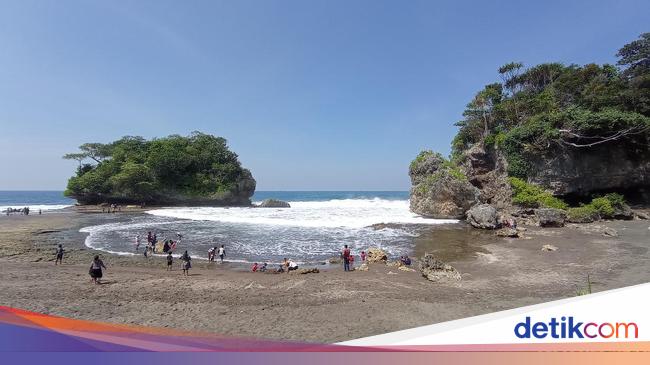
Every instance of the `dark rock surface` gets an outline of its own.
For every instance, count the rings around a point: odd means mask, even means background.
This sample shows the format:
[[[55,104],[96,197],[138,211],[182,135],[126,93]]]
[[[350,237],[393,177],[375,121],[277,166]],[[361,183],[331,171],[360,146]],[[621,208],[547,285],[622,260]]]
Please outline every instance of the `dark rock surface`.
[[[495,229],[497,226],[497,212],[496,208],[491,205],[487,204],[478,204],[473,207],[467,211],[467,222],[476,228],[487,229]]]
[[[560,227],[564,226],[566,219],[566,212],[562,210],[558,209],[550,208],[541,208],[535,210],[535,215],[541,227]]]

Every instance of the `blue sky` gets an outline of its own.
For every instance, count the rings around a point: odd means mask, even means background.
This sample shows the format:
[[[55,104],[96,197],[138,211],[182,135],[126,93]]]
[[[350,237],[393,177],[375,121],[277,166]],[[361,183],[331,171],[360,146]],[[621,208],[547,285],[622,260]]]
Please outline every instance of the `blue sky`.
[[[550,61],[569,63],[614,63],[617,48],[650,30],[650,1],[533,1],[304,1],[0,1],[0,189],[22,190],[41,189],[62,190],[76,163],[59,158],[87,141],[107,142],[128,134],[150,137],[190,133],[193,129],[225,137],[258,181],[258,190],[407,190],[409,186],[407,171],[409,163],[422,148],[447,152],[465,104],[484,84],[498,80],[497,67],[510,61],[521,61],[528,65]]]

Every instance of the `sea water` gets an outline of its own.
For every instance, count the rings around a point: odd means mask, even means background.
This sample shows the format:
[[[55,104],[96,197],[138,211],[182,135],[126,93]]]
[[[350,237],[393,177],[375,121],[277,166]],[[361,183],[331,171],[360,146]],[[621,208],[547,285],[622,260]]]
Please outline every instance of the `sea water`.
[[[177,247],[175,255],[187,250],[194,258],[205,258],[209,248],[225,245],[227,262],[262,262],[277,263],[286,257],[302,262],[320,262],[339,254],[344,244],[349,245],[355,255],[370,247],[378,247],[388,251],[393,257],[412,252],[414,241],[424,229],[433,225],[457,222],[453,220],[427,219],[409,211],[408,191],[261,191],[255,193],[252,199],[256,204],[269,197],[290,202],[291,208],[203,207],[176,207],[151,209],[144,214],[111,214],[108,223],[81,228],[88,235],[84,243],[89,247],[120,255],[140,255],[146,242],[147,232],[156,233],[159,240],[177,239],[177,232],[183,236],[181,242]],[[9,206],[66,206],[74,202],[52,192],[46,193],[15,193],[11,199],[6,195],[0,195]],[[135,250],[136,235],[141,237],[142,246],[139,251]]]
[[[71,206],[75,204],[75,200],[64,197],[63,192],[61,191],[0,191],[0,212],[5,212],[8,208],[21,209],[25,207],[30,207],[30,214],[38,214],[38,210],[45,211],[53,211],[62,209]]]
[[[432,225],[457,222],[453,220],[426,219],[409,211],[408,192],[327,192],[323,191],[271,192],[262,191],[255,194],[253,201],[257,203],[266,198],[274,198],[290,202],[291,208],[207,207],[180,207],[152,209],[144,215],[134,216],[123,222],[114,222],[85,228],[81,231],[88,233],[86,243],[89,247],[118,254],[131,255],[142,254],[135,251],[136,234],[145,245],[147,232],[156,233],[159,240],[176,239],[178,232],[183,236],[176,250],[177,254],[186,250],[194,257],[205,258],[210,248],[225,245],[227,262],[262,262],[277,263],[286,257],[302,262],[319,262],[338,255],[344,244],[349,245],[355,254],[370,247],[380,247],[394,256],[410,253],[421,229]]]

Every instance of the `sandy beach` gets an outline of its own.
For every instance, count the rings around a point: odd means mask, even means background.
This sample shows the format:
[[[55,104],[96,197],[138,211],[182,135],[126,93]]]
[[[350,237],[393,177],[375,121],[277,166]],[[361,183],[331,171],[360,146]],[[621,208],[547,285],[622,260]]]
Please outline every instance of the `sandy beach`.
[[[79,233],[79,228],[103,222],[106,216],[91,208],[80,210],[71,208],[41,215],[0,217],[0,304],[43,313],[81,319],[206,331],[232,336],[257,337],[315,342],[336,342],[450,320],[573,296],[586,286],[587,274],[591,278],[593,292],[642,283],[650,280],[650,222],[642,220],[602,222],[556,228],[528,227],[522,239],[497,238],[491,232],[471,229],[462,223],[434,227],[417,239],[413,258],[429,251],[454,266],[463,276],[460,282],[434,283],[428,281],[417,272],[406,272],[390,266],[374,263],[367,272],[345,272],[337,266],[319,268],[322,272],[315,274],[278,274],[245,272],[243,268],[195,260],[190,276],[182,277],[179,260],[175,260],[173,272],[166,271],[164,259],[159,257],[119,256],[91,250],[84,246],[85,233]],[[91,285],[88,271],[91,257],[99,253],[107,266],[103,285]],[[54,250],[60,242],[66,250],[63,266],[54,266]],[[613,237],[602,235],[606,227],[615,229],[619,236]],[[557,251],[547,252],[540,249],[547,244],[557,246]],[[143,214],[140,210],[134,209],[115,214]]]

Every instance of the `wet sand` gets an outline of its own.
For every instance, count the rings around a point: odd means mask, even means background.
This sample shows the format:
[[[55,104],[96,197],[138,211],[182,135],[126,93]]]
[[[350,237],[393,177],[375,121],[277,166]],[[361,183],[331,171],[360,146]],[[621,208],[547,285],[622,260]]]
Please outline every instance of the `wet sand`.
[[[226,265],[196,261],[189,277],[182,277],[179,260],[175,260],[173,272],[166,271],[164,259],[110,255],[88,249],[83,245],[85,234],[78,232],[79,228],[112,219],[86,208],[83,212],[72,210],[26,217],[17,215],[0,218],[0,304],[43,313],[81,319],[206,331],[233,336],[258,337],[316,342],[336,342],[573,296],[586,285],[586,275],[590,275],[593,291],[601,291],[650,281],[650,221],[617,221],[557,228],[526,227],[525,238],[509,239],[496,237],[490,232],[474,230],[461,223],[430,228],[417,239],[413,257],[430,251],[462,272],[461,282],[435,283],[427,281],[418,272],[406,272],[381,264],[370,265],[370,271],[345,273],[337,266],[316,274],[269,274],[245,272]],[[92,256],[99,253],[108,267],[103,285],[91,285],[87,272]],[[64,244],[66,255],[62,266],[54,266],[54,249],[59,242]],[[617,229],[619,237],[607,237],[601,233],[606,226]],[[547,252],[540,250],[545,243],[557,246],[557,251]],[[137,208],[115,215],[142,214]]]

